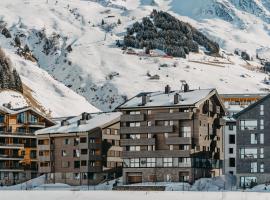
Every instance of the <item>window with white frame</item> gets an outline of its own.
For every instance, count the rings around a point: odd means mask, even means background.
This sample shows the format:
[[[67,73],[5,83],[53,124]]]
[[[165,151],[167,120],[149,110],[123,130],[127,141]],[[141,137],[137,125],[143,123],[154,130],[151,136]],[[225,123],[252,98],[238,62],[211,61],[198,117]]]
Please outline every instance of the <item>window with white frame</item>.
[[[163,158],[163,167],[172,167],[173,162],[172,159],[173,158]]]
[[[260,115],[263,116],[264,114],[264,105],[260,105]]]
[[[155,167],[156,165],[156,158],[147,158],[147,167]]]
[[[264,130],[264,120],[262,118],[260,121],[260,130]]]
[[[257,162],[251,162],[251,171],[249,172],[253,173],[257,173],[258,172],[257,167]]]
[[[164,125],[167,126],[169,125],[169,121],[164,121]]]
[[[149,126],[151,126],[151,121],[148,121],[147,124]]]
[[[171,126],[175,123],[173,121],[169,121],[169,125]]]
[[[168,133],[164,133],[164,137],[167,138],[168,138]]]
[[[260,144],[264,144],[264,134],[262,132],[260,135]]]
[[[130,122],[130,127],[140,127],[140,122],[132,122],[131,124]]]
[[[243,159],[248,159],[257,158],[257,148],[240,148],[240,158]]]
[[[131,151],[140,151],[140,146],[130,146],[129,149]]]
[[[179,163],[191,164],[191,158],[186,157],[183,157],[179,158]]]
[[[169,145],[169,149],[172,150],[173,150],[173,145]]]
[[[260,148],[260,158],[264,158],[264,148]]]
[[[140,111],[132,111],[131,110],[130,115],[133,115],[140,114]]]
[[[173,113],[173,109],[170,109],[169,112],[172,113]]]
[[[251,144],[257,144],[258,142],[258,134],[256,133],[252,133],[251,136]]]
[[[129,135],[130,139],[136,140],[134,139],[140,139],[140,134],[131,134]]]
[[[258,123],[257,120],[240,120],[240,129],[243,130],[257,130]]]
[[[181,137],[191,137],[191,127],[181,127]]]
[[[152,138],[152,134],[150,133],[148,133],[147,136],[148,139]]]
[[[260,166],[260,172],[263,173],[264,173],[264,163],[261,163]]]
[[[134,158],[130,159],[130,167],[140,167],[140,159],[138,158]]]

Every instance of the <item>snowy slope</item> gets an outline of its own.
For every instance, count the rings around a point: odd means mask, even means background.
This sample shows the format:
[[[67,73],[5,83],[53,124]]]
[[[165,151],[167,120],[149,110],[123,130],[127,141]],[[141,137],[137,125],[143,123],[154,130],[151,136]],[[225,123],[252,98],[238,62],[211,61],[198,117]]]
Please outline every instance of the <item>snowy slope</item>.
[[[270,5],[269,1],[247,0],[136,0],[19,0],[0,0],[0,18],[5,22],[13,37],[8,39],[1,35],[0,42],[5,43],[4,48],[13,53],[16,48],[9,44],[14,42],[15,35],[19,35],[22,45],[28,44],[34,55],[38,60],[38,65],[58,80],[79,94],[83,95],[87,100],[97,107],[103,110],[111,110],[126,99],[144,90],[149,91],[162,90],[165,84],[169,84],[175,89],[179,89],[181,85],[180,80],[186,80],[194,88],[217,88],[220,93],[260,92],[268,90],[269,86],[264,84],[263,81],[267,75],[257,71],[260,66],[260,61],[256,59],[256,53],[261,52],[266,56],[269,51],[266,47],[270,46],[270,30],[269,21]],[[147,58],[123,54],[122,50],[115,46],[115,41],[123,39],[126,28],[143,17],[149,15],[153,8],[167,11],[182,20],[190,23],[197,28],[219,43],[224,50],[224,58],[217,59],[209,57],[203,54],[191,54],[188,59]],[[232,54],[236,48],[246,51],[253,56],[254,62],[247,62]],[[148,71],[152,75],[160,75],[160,80],[151,80],[146,75]],[[168,64],[166,68],[158,67],[162,64]],[[105,25],[100,26],[103,18]],[[29,83],[37,80],[28,79]],[[116,24],[120,18],[121,24]],[[24,69],[20,73],[24,75]],[[107,29],[112,29],[107,33]],[[21,68],[22,64],[17,67]]]

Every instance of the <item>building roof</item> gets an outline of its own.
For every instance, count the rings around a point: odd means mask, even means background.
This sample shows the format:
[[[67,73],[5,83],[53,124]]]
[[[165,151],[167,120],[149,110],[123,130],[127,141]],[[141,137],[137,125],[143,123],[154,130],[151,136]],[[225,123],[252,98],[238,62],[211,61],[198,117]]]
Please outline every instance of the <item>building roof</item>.
[[[220,97],[223,98],[262,98],[266,96],[268,94],[264,93],[249,93],[245,94],[220,94]]]
[[[211,96],[217,93],[215,89],[199,89],[197,90],[191,90],[186,92],[182,91],[172,91],[167,94],[163,91],[155,92],[151,92],[141,93],[137,95],[118,107],[118,109],[133,108],[154,107],[163,107],[184,106],[192,106],[197,107],[197,104],[204,101],[205,100]],[[142,105],[142,97],[143,95],[147,95],[149,97],[149,101],[144,105]],[[178,104],[174,104],[174,96],[175,94],[179,94],[181,98],[179,99],[181,99]]]
[[[120,121],[121,112],[112,112],[110,113],[90,113],[91,117],[88,121],[87,119],[84,124],[78,125],[78,121],[82,119],[82,115],[77,116],[69,119],[66,119],[67,125],[65,125],[61,126],[61,123],[58,123],[57,125],[44,129],[39,130],[35,132],[36,135],[47,134],[68,133],[73,133],[90,131],[97,128],[104,128]]]
[[[234,115],[234,119],[235,117],[236,119],[243,114],[253,108],[257,105],[261,104],[262,102],[269,98],[270,98],[270,94],[268,94],[268,95],[264,97],[252,104],[247,107],[241,111]]]

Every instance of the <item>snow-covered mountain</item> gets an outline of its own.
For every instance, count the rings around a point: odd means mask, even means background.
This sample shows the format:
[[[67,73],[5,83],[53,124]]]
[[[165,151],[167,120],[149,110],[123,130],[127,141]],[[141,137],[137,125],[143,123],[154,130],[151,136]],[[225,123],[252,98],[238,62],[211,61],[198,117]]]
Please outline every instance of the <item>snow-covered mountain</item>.
[[[255,57],[268,59],[270,42],[270,4],[268,0],[12,0],[0,0],[0,30],[7,29],[12,38],[0,34],[0,44],[16,61],[16,67],[20,73],[24,82],[35,91],[38,98],[40,90],[45,90],[45,86],[39,89],[31,85],[40,79],[29,75],[38,69],[41,74],[50,75],[77,93],[83,96],[96,107],[103,110],[111,110],[126,99],[143,90],[151,91],[160,90],[168,83],[177,90],[181,85],[181,80],[185,80],[194,88],[203,88],[216,87],[220,93],[259,92],[268,91],[270,87],[262,81],[269,76],[257,70],[262,67],[261,62]],[[153,58],[124,54],[122,50],[115,45],[117,40],[122,40],[128,27],[137,21],[150,14],[153,9],[166,11],[183,21],[191,24],[220,45],[223,58],[213,58],[202,53],[189,55],[187,59]],[[22,49],[27,46],[32,52],[32,58],[15,55],[20,45]],[[237,50],[245,51],[253,57],[253,61],[246,61],[233,53]],[[53,86],[56,82],[48,89],[54,91],[55,97],[62,93]],[[153,76],[158,74],[159,80],[149,78],[149,74]],[[41,70],[46,70],[48,74]],[[18,46],[18,37],[20,42]]]

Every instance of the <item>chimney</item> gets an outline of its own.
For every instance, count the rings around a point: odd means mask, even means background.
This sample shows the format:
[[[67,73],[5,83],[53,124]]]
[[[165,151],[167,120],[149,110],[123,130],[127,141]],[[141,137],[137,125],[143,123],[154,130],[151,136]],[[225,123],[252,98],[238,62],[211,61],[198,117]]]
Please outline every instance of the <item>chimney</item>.
[[[179,103],[179,99],[180,95],[177,93],[175,93],[174,98],[174,104],[178,104]]]
[[[62,120],[61,122],[61,126],[65,126],[69,125],[69,122],[66,120]]]
[[[184,85],[184,92],[188,92],[189,90],[189,86],[186,82]]]
[[[165,94],[169,94],[171,91],[171,89],[169,85],[166,85],[165,90]]]
[[[142,97],[142,104],[143,106],[149,102],[150,98],[147,94],[143,94]]]
[[[93,117],[90,116],[92,115],[88,113],[86,117],[86,120],[89,120]]]
[[[82,118],[80,119],[85,120],[86,120],[88,113],[84,112],[83,114],[82,112]]]
[[[13,108],[12,107],[10,102],[8,103],[4,103],[3,106],[9,109]]]

